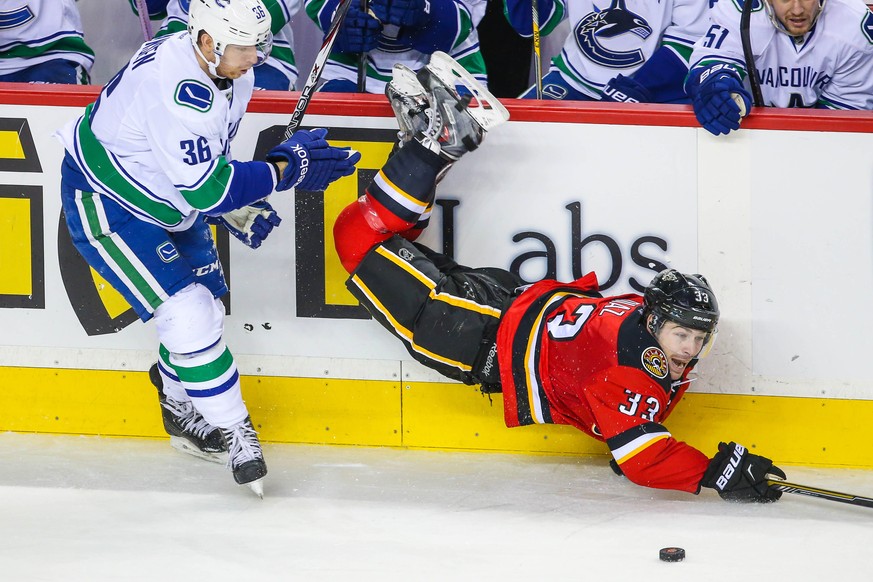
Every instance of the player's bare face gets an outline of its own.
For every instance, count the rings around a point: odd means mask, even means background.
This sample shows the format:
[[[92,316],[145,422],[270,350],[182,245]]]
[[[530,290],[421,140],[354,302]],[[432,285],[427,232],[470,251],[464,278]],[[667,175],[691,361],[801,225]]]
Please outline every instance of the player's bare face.
[[[220,59],[220,63],[216,70],[223,77],[230,79],[236,79],[242,76],[258,62],[259,58],[256,47],[250,46],[228,45]]]
[[[670,376],[672,380],[680,379],[691,360],[701,352],[707,336],[705,332],[681,326],[675,323],[667,321],[661,328],[657,337],[658,342],[667,357]]]
[[[820,8],[820,0],[770,0],[772,6],[776,17],[785,27],[789,34],[793,36],[801,36],[807,33],[813,25],[816,16]]]

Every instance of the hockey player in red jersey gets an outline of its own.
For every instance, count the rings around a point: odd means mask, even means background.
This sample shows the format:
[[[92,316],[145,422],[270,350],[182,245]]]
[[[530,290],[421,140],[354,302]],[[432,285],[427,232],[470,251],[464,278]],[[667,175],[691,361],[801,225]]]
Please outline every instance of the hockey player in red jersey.
[[[386,91],[400,124],[400,146],[360,198],[342,211],[333,230],[338,254],[350,277],[346,286],[384,327],[397,336],[416,360],[464,384],[481,384],[483,391],[503,392],[507,427],[546,422],[572,425],[610,447],[614,469],[638,485],[698,493],[702,487],[715,488],[724,499],[765,502],[777,500],[782,493],[767,486],[768,473],[784,479],[785,474],[769,460],[735,443],[720,443],[714,458],[674,438],[662,423],[680,401],[689,383],[688,375],[716,337],[719,312],[716,297],[705,278],[668,269],[658,274],[642,295],[601,296],[594,273],[570,283],[547,280],[526,286],[520,278],[501,268],[468,268],[413,241],[427,221],[437,182],[458,158],[479,146],[486,132],[509,117],[502,105],[451,59],[439,56],[417,75],[399,65]]]

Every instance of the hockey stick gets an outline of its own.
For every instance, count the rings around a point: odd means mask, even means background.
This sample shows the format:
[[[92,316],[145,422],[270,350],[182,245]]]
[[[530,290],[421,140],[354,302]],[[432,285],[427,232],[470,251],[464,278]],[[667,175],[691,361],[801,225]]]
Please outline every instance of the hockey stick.
[[[342,0],[338,6],[330,26],[325,36],[322,46],[316,56],[310,73],[298,99],[295,109],[286,128],[284,135],[285,140],[289,139],[301,122],[322,72],[335,41],[338,32],[344,18],[353,0]]]
[[[146,0],[135,0],[135,3],[138,14],[145,43],[152,39],[151,25]]]
[[[532,4],[532,17],[534,64],[534,69],[536,80],[536,94],[538,100],[543,98],[542,74],[541,53],[540,32],[537,0],[531,0]]]
[[[752,92],[754,106],[763,108],[764,104],[760,84],[756,70],[750,36],[750,21],[753,3],[759,0],[744,0],[741,15],[740,28],[745,64]]]
[[[359,57],[359,60],[357,64],[357,91],[360,93],[366,93],[366,78],[367,52],[362,52]],[[367,14],[369,10],[369,0],[360,0],[361,9],[364,14]]]
[[[873,498],[864,497],[850,494],[842,493],[780,480],[768,479],[766,484],[782,492],[808,496],[854,505],[873,508]]]

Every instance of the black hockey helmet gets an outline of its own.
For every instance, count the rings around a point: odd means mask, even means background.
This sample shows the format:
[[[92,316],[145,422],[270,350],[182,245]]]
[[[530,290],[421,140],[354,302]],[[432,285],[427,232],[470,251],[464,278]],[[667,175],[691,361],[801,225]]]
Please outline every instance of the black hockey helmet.
[[[703,353],[707,351],[716,332],[720,313],[715,295],[710,285],[701,274],[683,274],[674,269],[667,269],[657,274],[645,290],[644,301],[646,315],[654,315],[648,322],[648,329],[655,336],[666,321],[670,321],[682,326],[706,332],[707,336]]]

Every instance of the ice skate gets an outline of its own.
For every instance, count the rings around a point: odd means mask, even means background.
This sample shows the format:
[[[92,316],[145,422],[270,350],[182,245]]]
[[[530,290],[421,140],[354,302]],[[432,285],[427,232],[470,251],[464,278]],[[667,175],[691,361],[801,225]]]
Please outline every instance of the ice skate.
[[[428,128],[428,119],[424,113],[430,106],[425,89],[418,80],[416,73],[404,65],[398,63],[393,66],[393,79],[386,86],[385,92],[393,109],[400,129],[398,136],[401,145],[413,138],[416,133],[423,132]]]
[[[386,93],[398,120],[401,142],[414,138],[447,161],[456,161],[464,154],[477,148],[483,139],[485,133],[508,120],[508,111],[486,88],[452,58],[443,52],[432,53],[429,64],[417,73],[400,64],[393,68],[393,78],[386,88]]]
[[[267,474],[267,470],[260,443],[249,416],[245,420],[229,428],[220,429],[228,450],[228,465],[232,470],[235,481],[241,485],[248,485],[259,497],[263,499],[263,486],[262,479]]]
[[[157,389],[161,407],[163,424],[166,431],[170,436],[170,443],[173,448],[205,460],[218,463],[226,463],[227,459],[226,448],[219,429],[210,425],[194,408],[190,401],[182,401],[176,400],[166,395],[163,390],[163,383],[156,363],[149,369],[149,378],[151,382]]]

